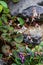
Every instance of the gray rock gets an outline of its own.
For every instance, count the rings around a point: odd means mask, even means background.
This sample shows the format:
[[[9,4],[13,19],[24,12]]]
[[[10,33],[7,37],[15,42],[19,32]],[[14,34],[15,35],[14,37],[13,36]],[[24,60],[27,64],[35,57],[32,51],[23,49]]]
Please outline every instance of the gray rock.
[[[5,61],[4,63],[4,61],[0,59],[0,65],[7,65]]]
[[[36,3],[43,1],[43,0],[21,0],[16,4],[15,4],[12,2],[9,3],[9,5],[10,11],[12,15],[17,15],[18,13],[22,13],[23,10],[28,8],[29,7],[34,5],[34,6],[38,4]]]
[[[21,14],[25,16],[32,16],[32,13],[33,7],[35,8],[38,14],[42,14],[43,12],[43,8],[37,5],[37,6],[31,6],[23,10]]]
[[[43,6],[43,1],[42,1],[38,3],[38,5]]]

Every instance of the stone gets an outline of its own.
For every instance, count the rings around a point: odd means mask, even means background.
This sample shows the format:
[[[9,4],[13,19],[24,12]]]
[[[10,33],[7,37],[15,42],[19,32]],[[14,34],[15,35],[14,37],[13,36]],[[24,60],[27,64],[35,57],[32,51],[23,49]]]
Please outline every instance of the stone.
[[[7,65],[7,63],[0,59],[0,65]]]
[[[10,11],[12,15],[16,15],[23,12],[23,10],[29,8],[31,6],[39,5],[37,3],[41,2],[42,1],[43,1],[43,0],[35,0],[36,1],[32,0],[21,0],[17,3],[16,4],[11,1],[10,0],[9,5]]]

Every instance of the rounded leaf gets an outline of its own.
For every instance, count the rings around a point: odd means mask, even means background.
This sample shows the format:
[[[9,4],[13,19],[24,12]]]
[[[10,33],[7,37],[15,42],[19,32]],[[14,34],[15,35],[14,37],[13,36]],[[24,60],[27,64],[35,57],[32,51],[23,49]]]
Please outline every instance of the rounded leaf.
[[[3,7],[4,6],[0,5],[0,14],[2,11]]]
[[[19,35],[17,36],[16,36],[14,40],[18,43],[21,43],[23,40],[23,35]]]
[[[17,18],[17,19],[21,26],[23,26],[25,22],[24,19],[23,19],[20,17]]]
[[[0,26],[2,26],[2,20],[0,20]]]
[[[10,50],[10,46],[6,45],[3,45],[2,48],[2,52],[5,54],[9,52]]]
[[[14,62],[12,65],[16,65]]]
[[[43,40],[40,44],[40,46],[42,46],[43,48]]]
[[[3,7],[8,8],[7,3],[3,1],[0,1],[0,3]]]

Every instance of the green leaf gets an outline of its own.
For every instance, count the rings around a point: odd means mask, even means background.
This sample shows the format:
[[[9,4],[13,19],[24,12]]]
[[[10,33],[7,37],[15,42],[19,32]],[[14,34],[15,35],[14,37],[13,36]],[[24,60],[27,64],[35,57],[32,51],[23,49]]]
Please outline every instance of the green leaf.
[[[1,6],[0,4],[0,14],[2,12],[3,8],[2,4]]]
[[[2,26],[2,20],[0,18],[0,26]]]
[[[4,14],[3,13],[1,19],[2,17],[2,22],[3,20],[6,24],[8,22],[7,18],[8,17]]]
[[[1,54],[0,54],[0,58],[1,60],[3,55]]]
[[[8,13],[10,12],[8,8],[4,8],[3,13],[9,14]]]
[[[24,46],[20,44],[16,44],[16,48],[18,48],[17,51],[20,52],[25,52],[26,51],[25,46]]]
[[[14,62],[12,65],[16,65]]]
[[[39,46],[35,46],[35,51],[37,52],[39,50]]]
[[[24,63],[24,65],[30,65],[30,60],[29,56],[26,56]]]
[[[21,26],[23,26],[25,22],[24,19],[23,19],[19,17],[17,19]]]
[[[10,51],[10,46],[6,44],[7,45],[3,45],[1,49],[3,50],[1,51],[5,54],[8,53],[9,49]]]
[[[40,44],[40,46],[42,46],[43,48],[43,40]]]
[[[1,26],[0,27],[0,31],[4,33],[8,31],[8,26],[4,25],[3,25]]]
[[[17,65],[21,65],[21,60],[18,56],[16,59],[15,57],[15,61]]]
[[[43,64],[39,63],[37,64],[35,65],[43,65]]]
[[[19,34],[21,35],[17,35],[14,39],[17,43],[21,43],[23,40],[23,35]]]
[[[25,52],[26,51],[24,46],[20,46],[19,48],[20,52]]]
[[[29,53],[32,52],[30,48],[26,47],[26,51]]]
[[[6,33],[7,31],[8,30],[3,30],[3,33]]]
[[[11,0],[15,3],[19,2],[19,0]]]
[[[0,29],[4,30],[8,30],[8,26],[4,25],[6,26],[2,25],[4,26],[0,26]]]
[[[12,52],[13,56],[17,58],[18,56],[18,54],[16,50],[12,50]]]
[[[3,7],[8,8],[7,3],[3,1],[0,1],[0,3]]]
[[[3,33],[1,36],[2,38],[8,42],[11,42],[11,38],[8,33]]]
[[[14,29],[13,27],[9,26],[8,25],[8,30],[11,31],[15,30]]]

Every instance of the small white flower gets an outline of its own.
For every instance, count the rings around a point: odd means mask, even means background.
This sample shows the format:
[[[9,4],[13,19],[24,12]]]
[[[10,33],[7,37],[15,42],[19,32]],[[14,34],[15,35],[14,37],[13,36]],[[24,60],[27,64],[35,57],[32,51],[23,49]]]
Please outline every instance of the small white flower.
[[[26,49],[28,49],[28,46],[26,44]]]
[[[13,54],[11,53],[8,55],[11,56]]]

